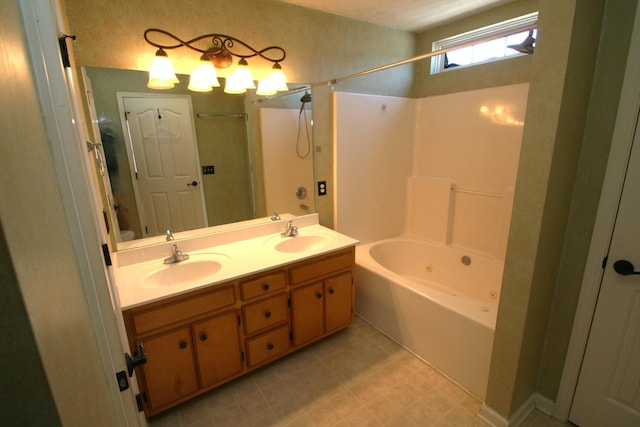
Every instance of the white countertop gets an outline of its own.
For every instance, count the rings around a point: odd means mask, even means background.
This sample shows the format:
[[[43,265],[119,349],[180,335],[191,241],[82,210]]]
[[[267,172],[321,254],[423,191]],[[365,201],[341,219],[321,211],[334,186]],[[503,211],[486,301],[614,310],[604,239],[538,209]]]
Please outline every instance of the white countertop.
[[[117,252],[113,256],[114,273],[121,311],[134,307],[221,283],[225,283],[235,279],[355,245],[359,242],[354,239],[317,224],[317,214],[292,219],[294,225],[298,226],[299,233],[297,237],[283,237],[279,234],[284,230],[287,220],[203,236]],[[158,282],[146,285],[145,280],[152,272],[174,268],[189,268],[188,263],[200,262],[204,260],[216,261],[220,266],[219,270],[209,276],[194,280],[168,280],[165,285]],[[320,236],[322,241],[317,247],[295,252],[283,252],[276,249],[276,245],[290,239],[304,238],[304,236]],[[163,260],[171,254],[171,248],[175,242],[183,253],[190,255],[190,259],[179,263],[164,265]]]

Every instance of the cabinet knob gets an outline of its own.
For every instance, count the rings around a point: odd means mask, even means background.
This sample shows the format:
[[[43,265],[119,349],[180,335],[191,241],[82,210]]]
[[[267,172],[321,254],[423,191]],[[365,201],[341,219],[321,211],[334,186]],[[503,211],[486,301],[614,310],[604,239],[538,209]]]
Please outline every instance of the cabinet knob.
[[[322,293],[318,292],[316,295],[317,300],[318,299],[321,299],[322,297]]]
[[[329,291],[330,294],[334,294],[335,293],[335,289],[334,288],[330,288]]]
[[[265,291],[269,290],[270,286],[268,283],[266,283],[262,285],[262,289]]]
[[[267,349],[269,350],[273,350],[274,348],[274,344],[270,343],[267,344]]]
[[[179,344],[179,348],[182,349],[186,349],[187,347],[187,342],[185,341],[181,341]]]
[[[201,333],[200,338],[201,341],[206,341],[208,337],[206,333]]]
[[[270,311],[266,311],[264,314],[265,318],[267,318],[267,319],[271,317],[271,315],[272,315]]]

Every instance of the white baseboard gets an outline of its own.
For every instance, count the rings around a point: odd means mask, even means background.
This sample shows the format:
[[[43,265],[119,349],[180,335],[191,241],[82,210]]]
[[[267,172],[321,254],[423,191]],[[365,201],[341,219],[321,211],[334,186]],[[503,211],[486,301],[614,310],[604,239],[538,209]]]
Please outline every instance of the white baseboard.
[[[477,416],[487,423],[495,427],[515,427],[520,426],[529,415],[536,409],[548,416],[552,415],[554,407],[554,402],[536,393],[534,393],[515,411],[508,420],[484,403],[483,404]]]

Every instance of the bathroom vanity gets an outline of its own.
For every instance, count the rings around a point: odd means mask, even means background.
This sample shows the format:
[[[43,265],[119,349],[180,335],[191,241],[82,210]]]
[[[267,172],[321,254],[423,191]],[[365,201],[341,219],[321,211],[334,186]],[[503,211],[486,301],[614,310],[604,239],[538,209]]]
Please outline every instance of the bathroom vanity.
[[[317,215],[296,218],[299,235],[294,237],[281,237],[286,221],[158,245],[133,251],[123,251],[115,254],[118,263],[115,276],[130,347],[134,352],[134,358],[144,352],[147,362],[136,369],[143,407],[147,418],[251,371],[348,326],[354,319],[354,292],[353,277],[356,241],[317,224]],[[187,260],[167,266],[161,262],[176,242],[191,257]]]

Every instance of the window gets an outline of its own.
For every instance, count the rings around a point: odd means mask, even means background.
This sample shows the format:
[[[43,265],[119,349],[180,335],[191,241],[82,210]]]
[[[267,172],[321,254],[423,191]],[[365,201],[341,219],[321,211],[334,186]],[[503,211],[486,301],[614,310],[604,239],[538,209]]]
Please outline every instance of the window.
[[[444,54],[431,57],[431,74],[439,73],[449,68],[472,65],[489,62],[523,54],[507,46],[522,44],[528,36],[537,37],[537,31],[536,27],[538,16],[538,11],[530,14],[519,17],[434,42],[432,47],[433,51],[453,48],[459,45],[464,47],[450,51]],[[479,43],[473,43],[475,39]],[[492,38],[493,34],[497,37]]]

